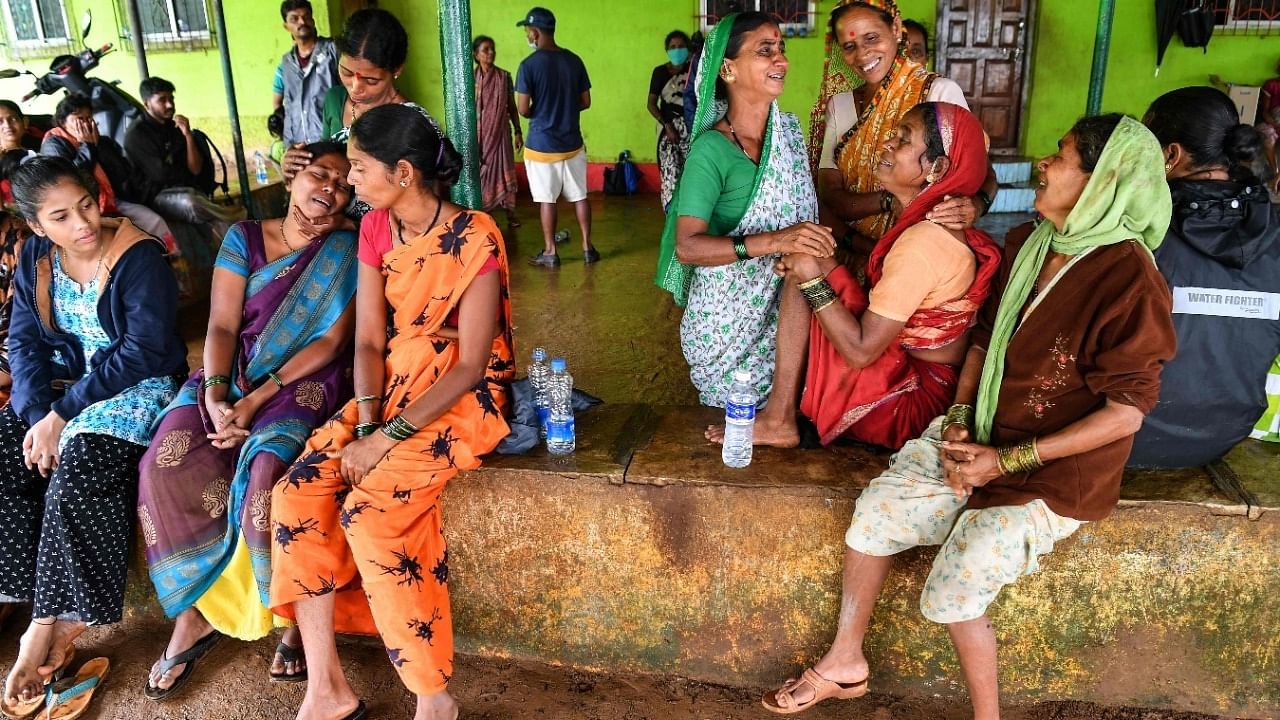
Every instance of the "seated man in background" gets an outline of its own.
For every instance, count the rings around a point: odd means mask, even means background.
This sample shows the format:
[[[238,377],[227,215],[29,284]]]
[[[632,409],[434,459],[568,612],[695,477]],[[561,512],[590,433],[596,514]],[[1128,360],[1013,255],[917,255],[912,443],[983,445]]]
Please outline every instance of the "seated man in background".
[[[214,186],[212,164],[202,139],[197,137],[187,117],[176,114],[173,83],[155,76],[144,80],[139,87],[145,113],[128,128],[125,139],[125,150],[137,173],[138,199],[154,208],[168,219],[210,225],[219,240],[231,224],[244,215],[213,203],[208,196]]]

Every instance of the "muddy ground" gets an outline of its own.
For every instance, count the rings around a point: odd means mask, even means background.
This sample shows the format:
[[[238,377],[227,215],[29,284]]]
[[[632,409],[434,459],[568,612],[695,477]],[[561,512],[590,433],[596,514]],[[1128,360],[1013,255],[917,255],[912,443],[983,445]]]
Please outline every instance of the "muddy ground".
[[[762,720],[775,717],[758,706],[760,690],[712,686],[678,678],[587,673],[542,664],[460,656],[451,688],[463,707],[462,720]],[[205,658],[189,683],[169,701],[158,705],[141,698],[146,673],[167,642],[168,625],[150,618],[134,618],[112,628],[91,629],[81,640],[78,661],[104,655],[112,661],[112,671],[85,720],[291,720],[305,688],[301,685],[269,682],[266,668],[274,645],[269,639],[250,644],[226,639]],[[370,718],[411,719],[413,699],[401,687],[381,648],[366,640],[353,639],[340,644],[347,672],[356,691],[370,703]],[[961,720],[967,718],[964,705],[941,699],[906,699],[874,694],[856,701],[830,701],[803,716],[813,720]],[[1213,716],[1138,708],[1111,708],[1068,701],[1007,706],[1007,720],[1208,720]],[[7,674],[23,624],[21,619],[0,634],[0,669]]]

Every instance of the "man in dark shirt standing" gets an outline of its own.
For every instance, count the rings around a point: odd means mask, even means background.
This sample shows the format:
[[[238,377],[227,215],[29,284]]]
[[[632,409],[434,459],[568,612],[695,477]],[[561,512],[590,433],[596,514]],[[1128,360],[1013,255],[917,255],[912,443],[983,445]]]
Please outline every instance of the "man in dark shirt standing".
[[[524,146],[524,158],[533,200],[539,204],[544,240],[544,252],[530,259],[530,264],[551,267],[560,265],[554,241],[557,221],[557,199],[562,195],[574,205],[582,236],[583,260],[587,263],[597,262],[601,257],[591,243],[591,213],[587,195],[587,158],[580,128],[580,113],[590,107],[590,82],[583,61],[575,54],[555,43],[555,17],[549,10],[535,6],[516,26],[525,28],[527,39],[534,52],[519,64],[515,86],[519,114],[530,119]]]
[[[168,219],[200,224],[210,224],[220,239],[231,223],[238,219],[235,213],[213,203],[204,193],[212,190],[212,172],[206,170],[199,140],[186,117],[176,114],[173,83],[159,77],[149,77],[141,83],[140,90],[145,112],[126,132],[124,149],[138,173],[137,182],[141,202],[151,206]]]

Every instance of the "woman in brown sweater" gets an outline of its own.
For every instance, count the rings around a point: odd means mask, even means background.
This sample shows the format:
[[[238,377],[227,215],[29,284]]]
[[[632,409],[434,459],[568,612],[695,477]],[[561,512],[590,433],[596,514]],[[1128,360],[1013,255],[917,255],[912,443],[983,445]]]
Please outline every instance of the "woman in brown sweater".
[[[998,282],[1003,294],[988,304],[958,381],[957,405],[894,456],[887,471],[871,482],[858,500],[846,539],[842,612],[833,646],[815,666],[762,699],[767,710],[794,714],[828,697],[854,698],[866,693],[869,668],[861,648],[872,610],[896,553],[917,545],[941,545],[919,603],[926,618],[947,625],[961,663],[976,720],[999,718],[995,633],[985,611],[1004,586],[1038,569],[1038,559],[1086,522],[1105,518],[1117,504],[1122,471],[1135,433],[1157,400],[1161,367],[1175,351],[1170,294],[1151,256],[1170,223],[1171,207],[1159,142],[1138,122],[1122,115],[1082,118],[1060,142],[1058,152],[1040,162],[1036,207],[1045,220],[1011,232]]]

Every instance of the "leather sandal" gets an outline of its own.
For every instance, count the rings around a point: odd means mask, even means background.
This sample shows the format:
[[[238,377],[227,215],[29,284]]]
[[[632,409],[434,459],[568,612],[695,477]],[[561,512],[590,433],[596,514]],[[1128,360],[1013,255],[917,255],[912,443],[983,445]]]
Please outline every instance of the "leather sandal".
[[[305,660],[304,648],[291,646],[282,641],[277,646],[275,652],[280,658],[283,663],[295,663]],[[304,682],[308,679],[308,670],[304,669],[296,674],[270,672],[270,679],[274,682],[287,682],[291,683]]]
[[[97,689],[101,686],[110,669],[110,663],[107,658],[99,657],[86,662],[79,670],[74,678],[51,684],[46,686],[46,720],[75,720],[83,715],[87,710]]]
[[[838,683],[824,678],[811,668],[804,670],[799,681],[790,680],[780,688],[765,694],[761,701],[765,709],[778,714],[793,714],[805,711],[826,699],[832,698],[841,699],[855,699],[866,695],[868,691],[868,679],[853,683]],[[795,700],[794,693],[803,685],[807,685],[813,689],[813,697],[807,701],[802,703]]]
[[[35,716],[37,712],[44,707],[47,697],[47,692],[33,697],[26,701],[20,701],[11,705],[7,703],[0,703],[0,715],[9,720],[26,720]],[[76,647],[73,642],[66,647],[61,664],[56,668],[51,676],[45,683],[46,691],[50,684],[62,680],[68,672],[76,656]]]
[[[169,697],[182,687],[189,679],[196,667],[198,661],[212,649],[223,636],[220,632],[213,630],[195,643],[192,647],[172,658],[163,655],[159,665],[159,669],[162,676],[179,665],[185,665],[184,669],[168,688],[163,688],[152,685],[149,678],[145,680],[143,694],[149,700],[160,701]]]

